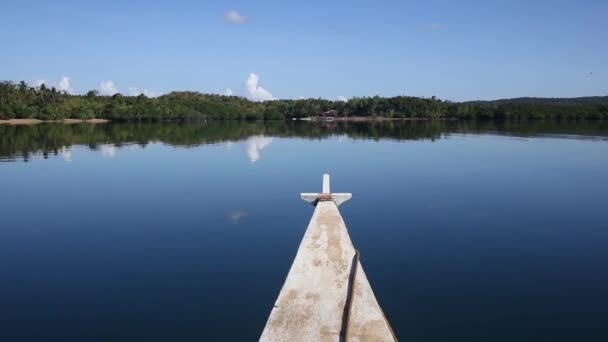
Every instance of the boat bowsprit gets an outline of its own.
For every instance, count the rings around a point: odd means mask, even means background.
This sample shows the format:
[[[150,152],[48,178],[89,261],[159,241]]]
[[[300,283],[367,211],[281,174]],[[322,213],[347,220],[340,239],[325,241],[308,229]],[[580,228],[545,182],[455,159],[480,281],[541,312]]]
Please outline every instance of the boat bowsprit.
[[[260,340],[265,342],[290,341],[397,341],[387,320],[373,292],[359,259],[359,254],[353,245],[338,207],[353,196],[349,193],[330,193],[330,175],[324,175],[322,193],[301,193],[302,199],[314,205],[315,209],[290,270],[269,317]]]

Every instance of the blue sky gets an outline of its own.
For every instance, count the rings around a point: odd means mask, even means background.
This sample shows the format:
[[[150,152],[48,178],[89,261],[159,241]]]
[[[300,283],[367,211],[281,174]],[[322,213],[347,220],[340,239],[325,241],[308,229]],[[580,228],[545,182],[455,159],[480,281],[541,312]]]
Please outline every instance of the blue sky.
[[[143,92],[154,95],[175,90],[190,90],[223,94],[229,88],[233,94],[257,99],[270,98],[381,96],[405,95],[437,97],[453,100],[491,99],[524,96],[567,97],[608,94],[608,1],[590,0],[568,1],[329,1],[174,1],[0,1],[0,79],[34,82],[38,80],[79,93],[92,89],[125,94]]]

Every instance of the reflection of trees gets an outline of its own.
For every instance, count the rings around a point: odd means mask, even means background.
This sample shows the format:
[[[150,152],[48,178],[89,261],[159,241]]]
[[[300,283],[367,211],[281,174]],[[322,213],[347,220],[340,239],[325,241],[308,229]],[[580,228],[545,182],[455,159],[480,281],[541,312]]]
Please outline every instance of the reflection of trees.
[[[113,144],[117,146],[134,143],[144,146],[151,142],[161,142],[175,146],[195,146],[230,141],[237,141],[256,136],[279,137],[296,137],[310,139],[323,139],[335,135],[345,135],[353,139],[434,140],[451,133],[470,133],[491,132],[519,136],[552,135],[562,134],[591,137],[608,136],[608,123],[600,121],[592,122],[546,122],[540,121],[522,122],[446,121],[389,121],[367,122],[334,122],[330,124],[291,121],[287,122],[254,122],[222,121],[203,123],[161,123],[83,124],[64,125],[60,124],[45,124],[25,126],[0,125],[0,157],[22,157],[26,160],[31,153],[53,154],[59,155],[63,147],[74,145],[86,145],[93,149],[97,149],[104,144]]]

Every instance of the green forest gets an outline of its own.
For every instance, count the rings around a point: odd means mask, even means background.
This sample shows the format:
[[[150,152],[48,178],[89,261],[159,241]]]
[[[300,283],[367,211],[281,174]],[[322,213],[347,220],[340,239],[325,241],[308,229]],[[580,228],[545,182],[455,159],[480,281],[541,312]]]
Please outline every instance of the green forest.
[[[335,110],[338,117],[418,118],[423,119],[480,119],[513,120],[553,119],[562,120],[593,119],[608,119],[608,97],[595,97],[564,99],[525,98],[493,101],[453,102],[442,100],[435,97],[427,98],[400,96],[385,98],[377,96],[371,97],[355,97],[345,102],[322,99],[278,100],[259,102],[250,101],[243,97],[206,94],[195,92],[174,92],[155,98],[149,98],[144,95],[134,96],[125,96],[118,94],[111,96],[101,96],[94,89],[83,95],[72,95],[44,85],[33,87],[24,82],[1,81],[0,86],[0,119],[31,119],[50,120],[73,119],[106,119],[116,121],[185,121],[208,120],[280,120],[318,116],[327,110]]]

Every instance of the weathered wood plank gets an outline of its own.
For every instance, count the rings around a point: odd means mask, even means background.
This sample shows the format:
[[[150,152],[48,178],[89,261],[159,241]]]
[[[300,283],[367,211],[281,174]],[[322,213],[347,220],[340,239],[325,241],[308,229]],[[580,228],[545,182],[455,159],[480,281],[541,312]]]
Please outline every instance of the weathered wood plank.
[[[335,202],[331,200],[316,201],[316,208],[298,250],[297,254],[259,341],[271,342],[282,341],[396,341],[374,294],[358,259],[344,222]],[[324,178],[323,190],[329,191],[329,176]],[[353,301],[349,309],[348,300]],[[352,266],[354,262],[358,263],[356,268]],[[302,194],[309,197],[314,194]]]

